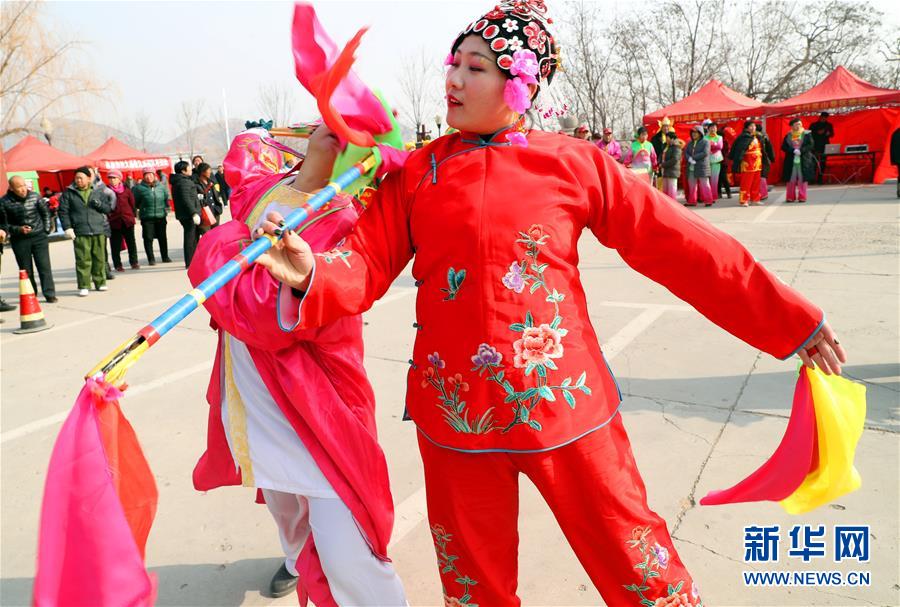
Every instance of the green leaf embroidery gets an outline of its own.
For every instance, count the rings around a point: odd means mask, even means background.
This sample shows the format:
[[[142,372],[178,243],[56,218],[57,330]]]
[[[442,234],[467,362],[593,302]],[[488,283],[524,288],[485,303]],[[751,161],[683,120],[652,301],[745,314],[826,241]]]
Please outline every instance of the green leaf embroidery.
[[[539,394],[545,399],[552,402],[556,400],[555,396],[552,391],[548,386],[541,386],[539,389]]]
[[[530,311],[526,311],[525,326],[528,327],[533,327],[534,325],[534,320],[532,315]]]
[[[576,405],[575,399],[571,392],[565,389],[562,393],[564,398],[570,407],[574,409]]]
[[[525,328],[525,325],[521,323],[515,323],[510,325],[510,330],[518,332],[523,332]]]
[[[528,423],[530,427],[534,429],[535,430],[539,431],[543,430],[541,425],[538,421],[534,420],[530,420]]]

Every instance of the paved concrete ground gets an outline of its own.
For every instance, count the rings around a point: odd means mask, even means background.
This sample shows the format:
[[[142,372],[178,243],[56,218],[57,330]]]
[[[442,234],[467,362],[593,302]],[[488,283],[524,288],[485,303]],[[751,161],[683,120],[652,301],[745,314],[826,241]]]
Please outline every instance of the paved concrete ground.
[[[707,491],[731,485],[765,460],[783,434],[791,401],[796,361],[779,362],[735,340],[658,286],[627,268],[613,251],[604,249],[588,236],[582,241],[582,271],[592,316],[626,397],[622,412],[654,508],[667,519],[681,555],[702,588],[707,605],[895,605],[900,603],[898,581],[898,390],[898,206],[893,186],[815,188],[808,205],[783,205],[783,189],[772,193],[773,206],[744,209],[729,201],[696,212],[743,241],[761,261],[824,308],[850,354],[847,374],[867,384],[869,419],[856,457],[864,488],[810,514],[791,518],[773,504],[704,508],[696,504]],[[198,312],[168,335],[128,374],[132,387],[123,405],[142,441],[160,489],[159,510],[147,551],[149,567],[160,577],[159,605],[292,605],[294,597],[274,601],[263,594],[279,562],[277,537],[266,509],[254,504],[252,491],[235,487],[201,494],[191,488],[190,473],[204,446],[207,407],[203,399],[215,344],[205,312]],[[2,353],[2,544],[0,551],[0,605],[29,605],[43,477],[57,429],[80,388],[82,374],[113,347],[151,319],[189,286],[181,266],[180,231],[174,222],[168,225],[176,263],[119,275],[107,292],[76,298],[71,245],[57,242],[51,248],[61,303],[43,306],[55,329],[34,335],[12,336],[16,315],[9,313],[0,329]],[[377,392],[380,435],[390,466],[398,517],[391,551],[413,606],[440,603],[434,553],[424,515],[423,481],[412,425],[401,421],[405,373],[414,335],[414,288],[407,272],[366,318],[367,369]],[[534,488],[523,478],[519,588],[525,605],[593,605],[602,603]],[[871,524],[871,561],[866,564],[831,563],[831,557],[806,565],[786,558],[785,536],[777,565],[743,564],[743,526],[753,524],[798,524]],[[870,587],[747,588],[740,572],[795,570],[871,571]],[[4,254],[2,293],[7,300],[16,300],[13,257]]]

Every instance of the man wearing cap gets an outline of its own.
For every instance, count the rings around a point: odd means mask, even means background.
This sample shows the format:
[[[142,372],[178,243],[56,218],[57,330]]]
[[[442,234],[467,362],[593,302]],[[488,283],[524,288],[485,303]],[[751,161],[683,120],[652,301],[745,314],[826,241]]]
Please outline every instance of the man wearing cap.
[[[618,162],[622,162],[622,152],[620,144],[615,139],[613,136],[613,132],[611,128],[604,128],[602,140],[597,144],[600,149],[604,151],[612,157]]]
[[[94,187],[92,183],[92,170],[88,167],[81,167],[75,170],[74,180],[63,193],[60,200],[59,217],[67,237],[74,242],[76,274],[79,296],[88,296],[92,280],[95,287],[99,292],[108,290],[106,283],[106,232],[108,228],[107,215],[114,209],[105,188]]]
[[[575,138],[580,139],[588,140],[590,137],[590,132],[587,125],[582,124],[575,129],[573,134]]]
[[[6,230],[10,236],[11,244],[19,269],[27,271],[33,290],[37,290],[34,277],[34,265],[36,265],[40,280],[42,291],[47,302],[54,304],[57,300],[50,261],[48,235],[52,230],[49,209],[44,199],[32,190],[29,190],[25,181],[21,176],[14,176],[9,179],[9,192],[0,200],[6,219]]]
[[[160,183],[153,168],[144,167],[142,181],[133,188],[133,192],[141,223],[143,243],[148,260],[148,265],[153,266],[157,264],[153,249],[153,239],[159,240],[160,257],[163,263],[169,263],[173,260],[169,259],[166,229],[166,217],[170,198],[167,188]]]

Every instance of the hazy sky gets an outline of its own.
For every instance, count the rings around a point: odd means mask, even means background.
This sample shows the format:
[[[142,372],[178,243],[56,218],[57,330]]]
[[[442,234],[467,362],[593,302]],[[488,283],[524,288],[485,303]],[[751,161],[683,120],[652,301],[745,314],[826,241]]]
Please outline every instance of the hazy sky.
[[[243,118],[260,117],[259,86],[277,82],[296,91],[295,120],[314,118],[316,113],[310,97],[294,78],[290,41],[290,29],[293,7],[292,2],[117,2],[52,2],[46,7],[52,28],[60,28],[89,43],[87,60],[100,78],[112,84],[108,102],[95,106],[93,119],[119,127],[128,125],[137,111],[144,110],[156,121],[166,140],[176,134],[176,116],[182,100],[204,98],[210,111],[222,116],[223,87],[226,92],[229,117]],[[358,53],[356,72],[371,86],[382,90],[397,105],[401,97],[395,80],[403,57],[424,48],[438,68],[456,34],[473,18],[489,8],[490,2],[361,2],[314,2],[321,23],[340,47],[362,26],[371,26]],[[436,84],[436,95],[442,94],[440,83]]]
[[[226,91],[229,118],[260,118],[259,86],[277,82],[296,91],[295,120],[310,119],[316,115],[311,99],[294,78],[290,42],[292,2],[221,1],[210,2],[116,1],[104,2],[52,2],[45,6],[50,25],[88,43],[88,61],[98,77],[112,85],[106,102],[95,104],[91,118],[120,128],[129,126],[137,112],[143,110],[155,120],[162,142],[176,135],[176,116],[182,100],[205,99],[208,109],[207,122],[222,116],[223,87]],[[403,102],[396,80],[402,59],[423,49],[439,70],[453,37],[472,19],[485,12],[496,0],[432,1],[325,1],[314,2],[322,24],[341,47],[361,26],[370,26],[359,52],[355,70],[371,87],[381,89],[396,106]],[[871,5],[886,12],[888,21],[899,22],[898,11],[893,0],[872,0]],[[605,13],[611,16],[619,6],[624,11],[634,0],[602,0]],[[435,98],[442,96],[441,81],[435,82]],[[554,6],[561,7],[562,0],[550,1],[552,16]]]

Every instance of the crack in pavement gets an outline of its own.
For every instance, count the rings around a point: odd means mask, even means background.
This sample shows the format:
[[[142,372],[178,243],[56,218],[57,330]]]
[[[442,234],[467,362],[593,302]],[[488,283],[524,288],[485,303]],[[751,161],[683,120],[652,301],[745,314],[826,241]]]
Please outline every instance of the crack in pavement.
[[[710,444],[709,440],[702,436],[684,429],[668,417],[666,413],[666,404],[664,401],[651,398],[651,401],[660,406],[662,416],[665,422],[671,425],[683,433],[699,439],[708,444]]]

